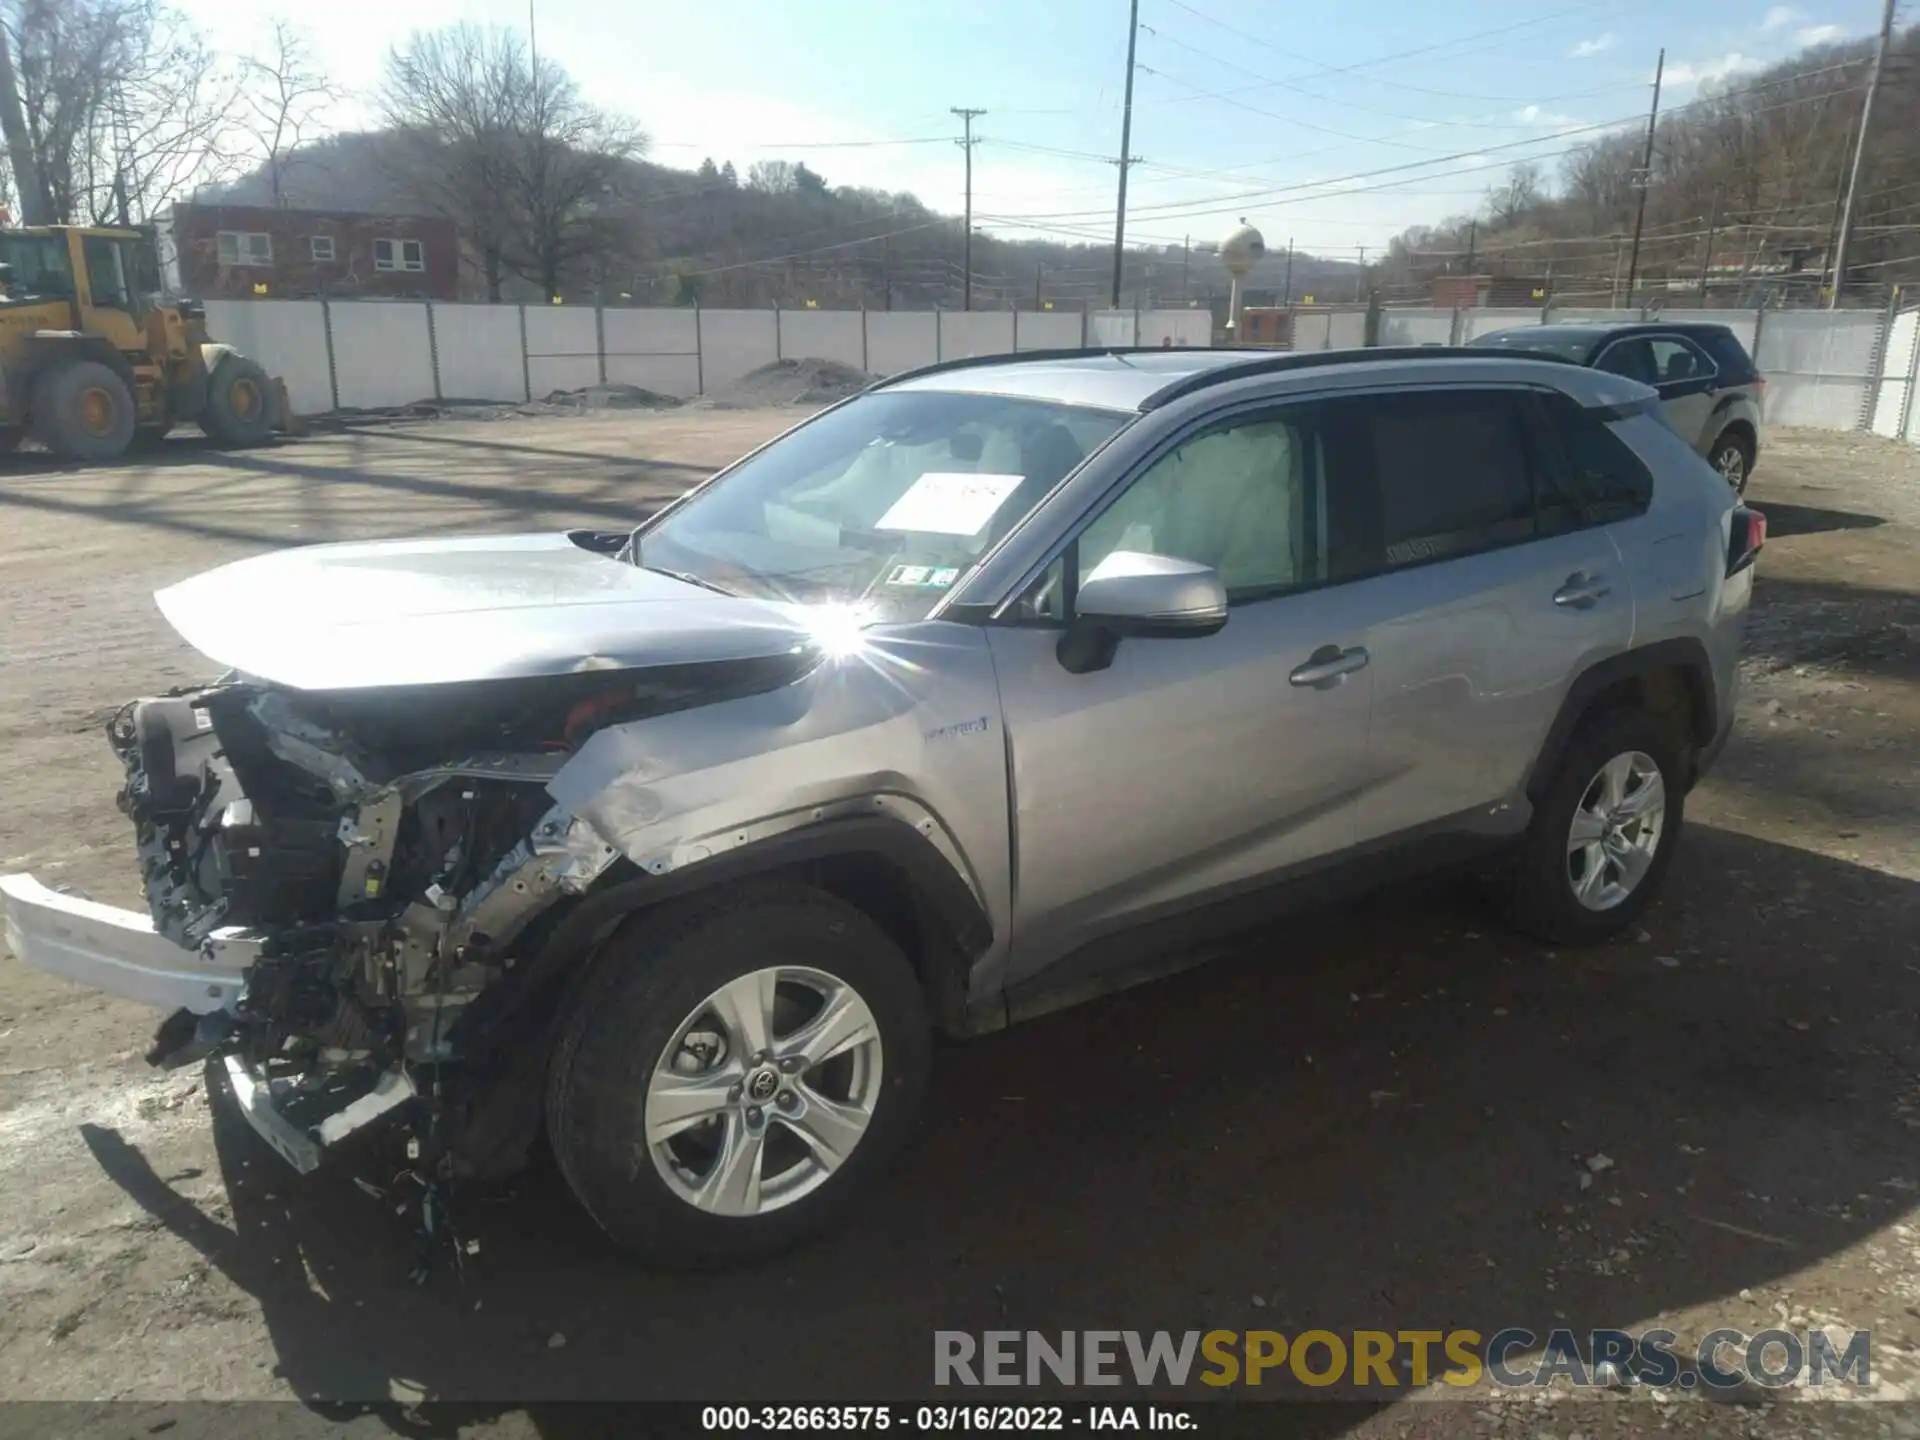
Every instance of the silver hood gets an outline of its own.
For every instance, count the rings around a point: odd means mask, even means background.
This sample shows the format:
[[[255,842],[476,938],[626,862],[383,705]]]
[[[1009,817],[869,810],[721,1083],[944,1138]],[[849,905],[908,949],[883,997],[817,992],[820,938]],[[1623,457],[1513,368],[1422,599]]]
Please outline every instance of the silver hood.
[[[802,606],[726,596],[577,547],[562,533],[321,545],[273,553],[228,564],[155,593],[160,611],[186,641],[211,659],[256,678],[300,689],[327,690],[563,675],[583,671],[756,658],[789,653],[808,639],[808,611]]]

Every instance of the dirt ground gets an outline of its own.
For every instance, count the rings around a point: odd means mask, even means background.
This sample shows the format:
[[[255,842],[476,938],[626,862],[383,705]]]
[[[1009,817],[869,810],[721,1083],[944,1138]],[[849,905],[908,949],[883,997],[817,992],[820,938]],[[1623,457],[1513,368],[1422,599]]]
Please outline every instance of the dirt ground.
[[[929,1385],[934,1329],[1645,1328],[1871,1326],[1877,1395],[1920,1399],[1920,450],[1854,436],[1776,434],[1751,492],[1770,518],[1736,732],[1718,770],[1688,802],[1688,831],[1661,901],[1622,944],[1554,954],[1503,935],[1453,886],[1428,886],[1251,937],[1223,962],[942,1053],[925,1132],[897,1174],[826,1241],[752,1272],[694,1279],[638,1272],[610,1251],[549,1169],[463,1207],[464,1234],[479,1244],[462,1277],[409,1287],[410,1235],[343,1172],[298,1181],[186,1073],[155,1077],[140,1061],[155,1014],[0,964],[0,1398],[140,1404],[0,1411],[0,1433],[309,1433],[337,1423],[378,1433],[393,1423],[340,1401],[467,1402],[414,1417],[419,1433],[572,1434],[578,1398],[911,1398]],[[102,724],[119,701],[206,674],[153,610],[151,590],[232,557],[293,543],[436,532],[625,524],[797,416],[792,410],[609,415],[371,429],[228,455],[179,444],[143,464],[68,472],[21,457],[0,474],[0,870],[28,869],[120,904],[139,903]],[[1697,1428],[1798,1429],[1797,1414],[1836,1434],[1920,1435],[1920,1404],[1727,1407],[1476,1395],[1461,1403],[1371,1412],[1327,1405],[1314,1429],[1571,1438]],[[305,1405],[218,1412],[188,1401],[277,1398]]]

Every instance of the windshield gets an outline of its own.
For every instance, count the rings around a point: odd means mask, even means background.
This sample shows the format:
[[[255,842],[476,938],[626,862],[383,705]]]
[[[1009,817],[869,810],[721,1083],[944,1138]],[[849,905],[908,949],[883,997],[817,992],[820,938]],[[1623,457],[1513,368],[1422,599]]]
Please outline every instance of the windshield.
[[[18,301],[72,298],[73,286],[65,236],[41,236],[21,234],[0,234],[0,262],[11,267],[7,300]]]
[[[1492,332],[1468,341],[1469,347],[1518,349],[1549,354],[1585,365],[1596,338],[1593,334],[1558,332],[1542,327],[1531,329],[1520,329]]]
[[[756,454],[637,537],[634,562],[731,593],[808,602],[870,602],[873,619],[898,621],[923,618],[989,548],[1011,530],[1053,487],[1130,418],[1122,413],[997,396],[919,391],[881,391],[836,408]]]

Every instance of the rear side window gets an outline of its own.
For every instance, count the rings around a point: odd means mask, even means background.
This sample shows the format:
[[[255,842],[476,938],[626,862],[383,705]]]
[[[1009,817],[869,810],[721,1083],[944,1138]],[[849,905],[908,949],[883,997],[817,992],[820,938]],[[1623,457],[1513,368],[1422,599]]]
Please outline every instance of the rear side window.
[[[1714,359],[1723,380],[1733,384],[1751,383],[1758,375],[1752,360],[1738,338],[1728,330],[1705,330],[1694,336]]]
[[[1523,392],[1451,390],[1442,392],[1399,394],[1364,402],[1377,486],[1378,526],[1385,568],[1394,569],[1518,543],[1534,536],[1534,458],[1526,421],[1527,398]]]
[[[1565,495],[1565,503],[1552,518],[1552,528],[1565,529],[1625,520],[1644,513],[1651,502],[1654,484],[1652,475],[1634,452],[1606,422],[1563,393],[1540,397],[1544,415],[1563,462],[1563,475],[1556,489]]]

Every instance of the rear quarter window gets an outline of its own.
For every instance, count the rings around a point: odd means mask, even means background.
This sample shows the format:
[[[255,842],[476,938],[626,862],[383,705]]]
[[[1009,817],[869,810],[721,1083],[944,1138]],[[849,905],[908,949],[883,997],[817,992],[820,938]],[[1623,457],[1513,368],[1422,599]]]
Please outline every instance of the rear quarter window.
[[[1748,383],[1756,378],[1757,372],[1752,360],[1738,338],[1728,331],[1705,331],[1692,336],[1712,357],[1720,371],[1722,379],[1730,383]]]
[[[1608,422],[1562,392],[1543,397],[1545,416],[1559,446],[1565,469],[1563,484],[1582,524],[1600,524],[1627,519],[1645,513],[1652,501],[1654,485],[1653,474]],[[1666,416],[1656,409],[1662,421]]]

